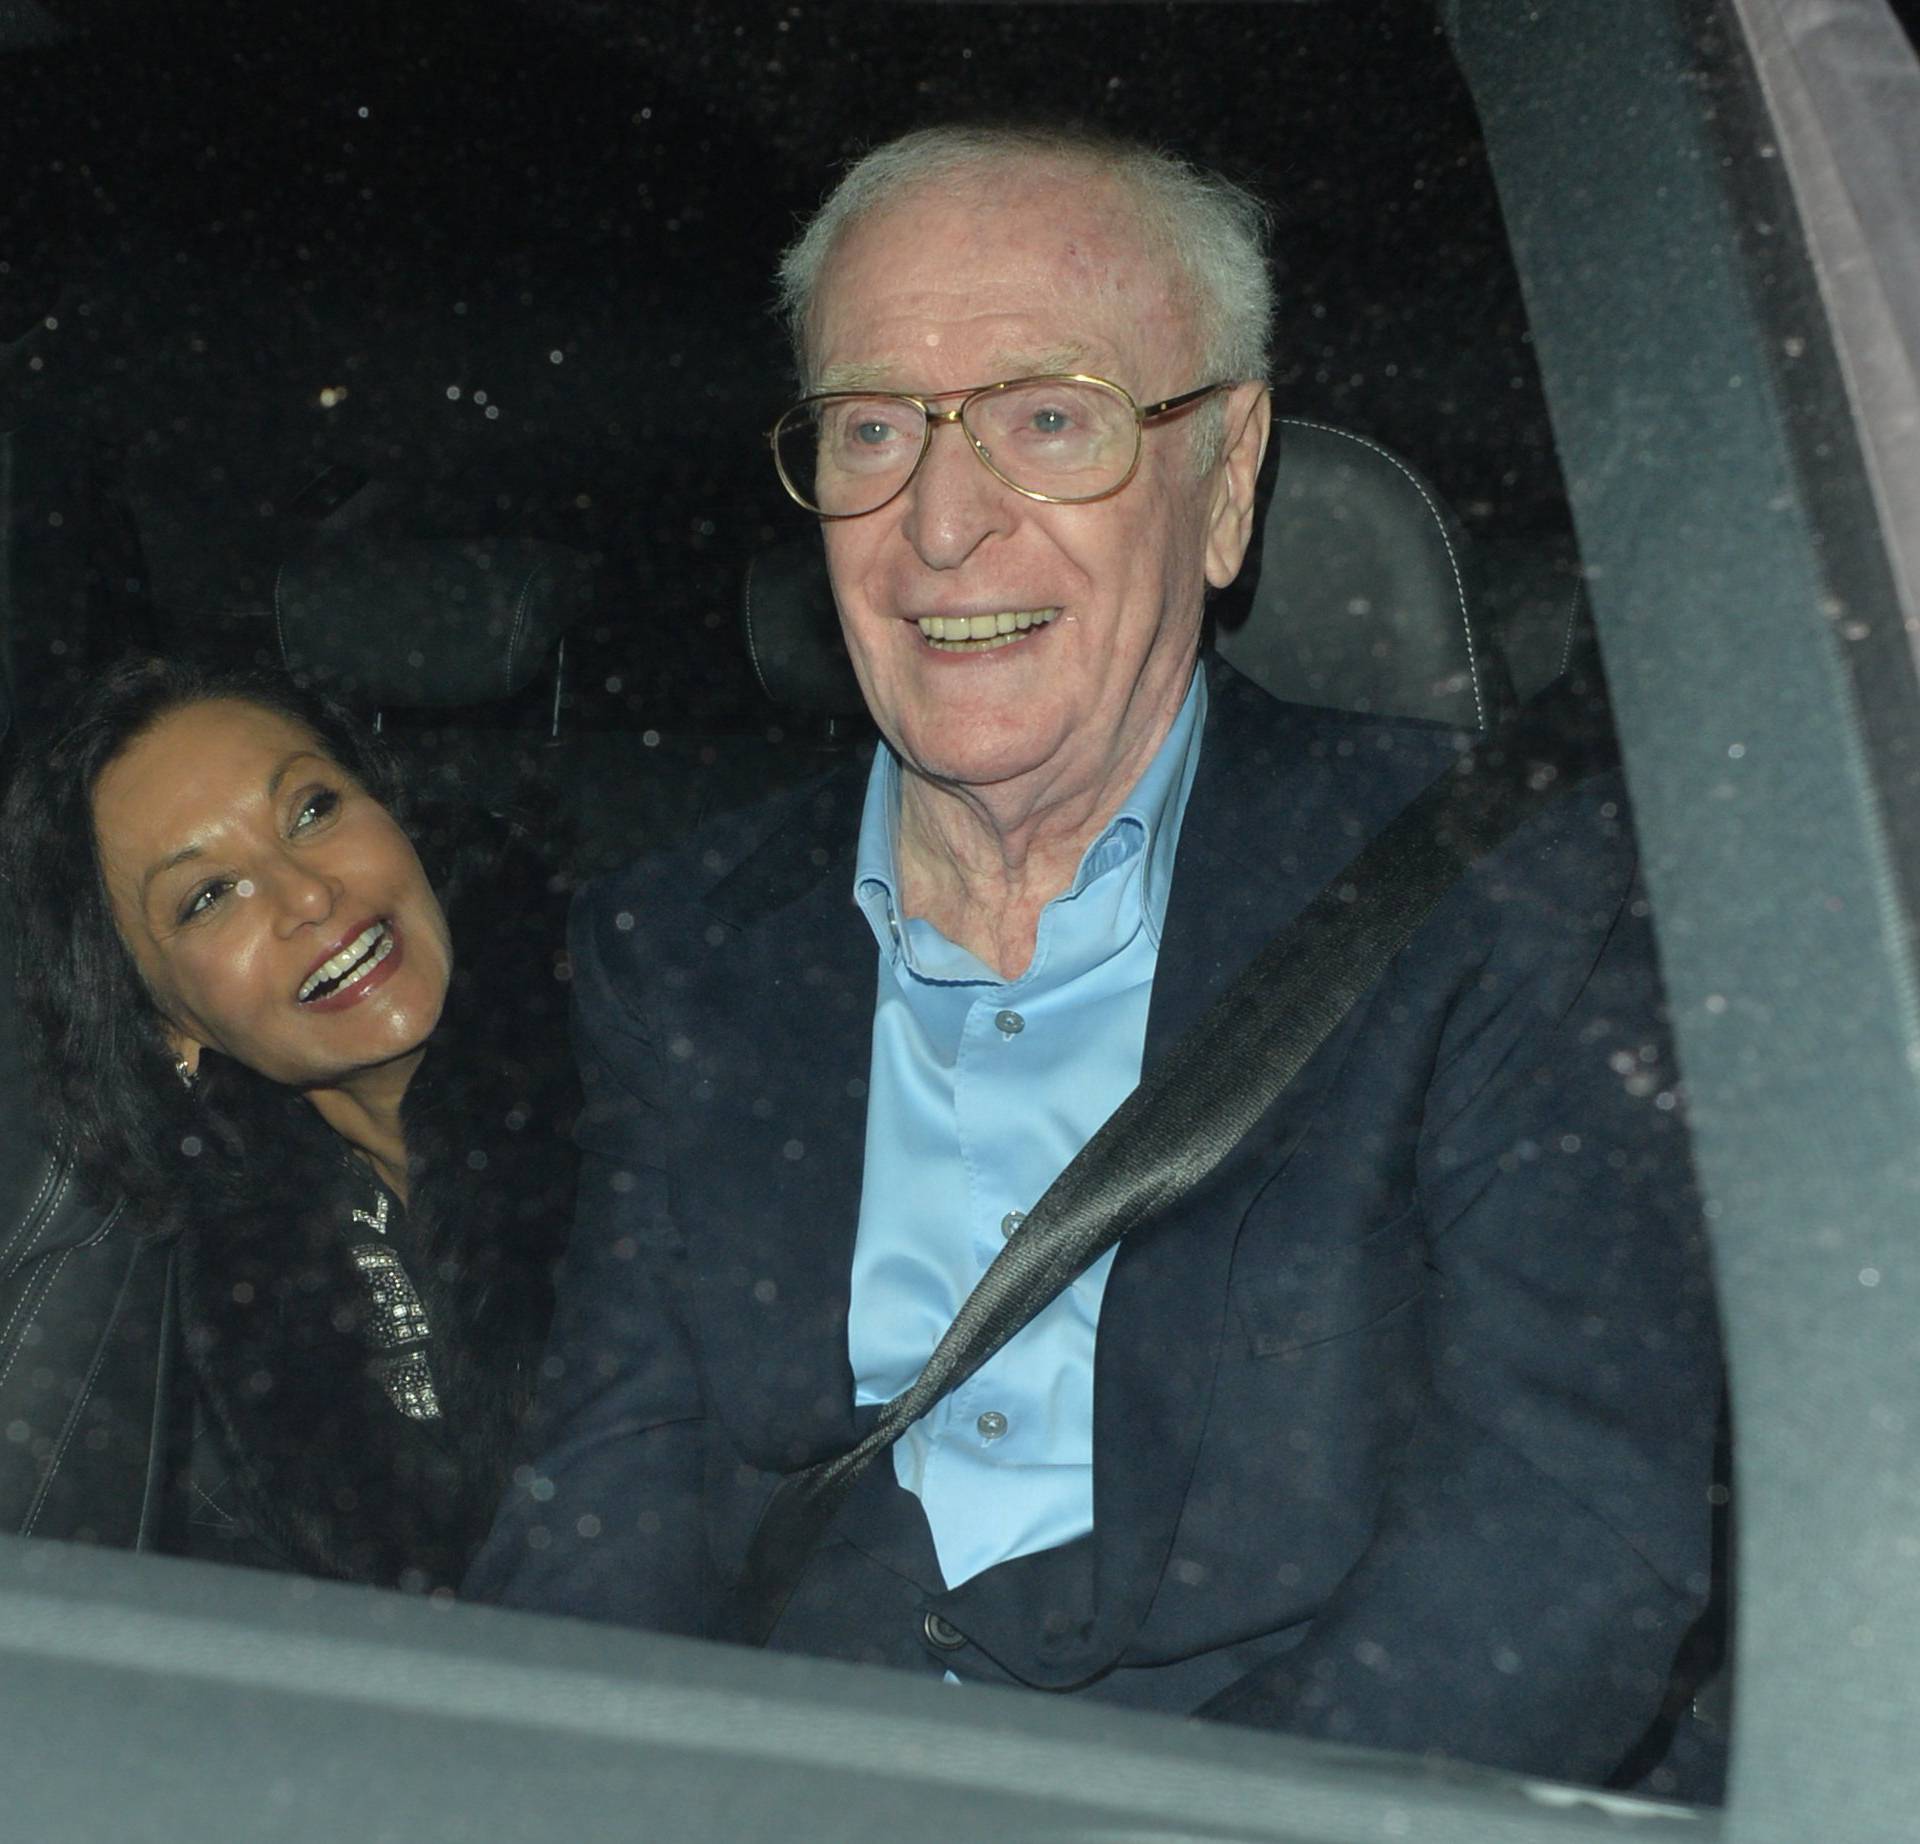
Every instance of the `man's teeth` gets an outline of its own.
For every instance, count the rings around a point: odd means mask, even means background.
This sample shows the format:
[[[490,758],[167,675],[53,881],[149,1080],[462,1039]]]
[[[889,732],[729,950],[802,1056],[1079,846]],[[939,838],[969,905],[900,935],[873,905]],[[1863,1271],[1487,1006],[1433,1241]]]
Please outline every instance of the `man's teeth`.
[[[965,616],[931,616],[919,618],[917,625],[924,638],[933,645],[948,650],[984,650],[1013,643],[1023,631],[1052,622],[1058,610],[1050,609],[1003,611]]]
[[[311,973],[303,983],[297,995],[298,1000],[303,1002],[312,997],[323,987],[336,986],[351,973],[367,970],[383,961],[392,950],[394,939],[384,922],[376,922]]]

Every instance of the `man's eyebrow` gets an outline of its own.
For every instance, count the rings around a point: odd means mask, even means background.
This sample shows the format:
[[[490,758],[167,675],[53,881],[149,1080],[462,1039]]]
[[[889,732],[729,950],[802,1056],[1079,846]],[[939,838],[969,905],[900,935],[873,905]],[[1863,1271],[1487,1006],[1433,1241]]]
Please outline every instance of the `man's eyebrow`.
[[[1083,372],[1088,362],[1086,346],[1075,343],[1019,353],[1002,352],[996,356],[1004,368],[1000,374],[1005,377],[1028,376],[1042,376]]]
[[[984,385],[1016,378],[1081,372],[1088,361],[1085,346],[1074,344],[1016,352],[1004,349],[991,357],[990,376],[970,380],[970,385]],[[898,368],[890,364],[852,363],[828,367],[814,383],[815,393],[868,390],[916,394],[898,382]]]
[[[868,363],[837,365],[829,368],[816,379],[813,389],[817,393],[857,390],[875,390],[888,388],[891,370],[888,366]]]
[[[141,906],[144,910],[150,888],[157,879],[181,865],[203,856],[203,848],[196,844],[190,844],[149,867],[141,880],[140,891]],[[265,790],[269,800],[276,798],[281,786],[294,765],[304,759],[328,760],[317,751],[304,747],[289,754],[278,763],[265,784]]]

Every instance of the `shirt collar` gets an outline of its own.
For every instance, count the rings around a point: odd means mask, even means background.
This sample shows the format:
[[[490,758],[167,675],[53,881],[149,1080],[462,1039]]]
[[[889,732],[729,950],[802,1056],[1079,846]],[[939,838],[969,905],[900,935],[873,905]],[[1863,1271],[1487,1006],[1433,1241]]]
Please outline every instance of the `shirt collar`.
[[[1144,851],[1141,897],[1145,923],[1157,947],[1170,892],[1180,825],[1197,768],[1208,703],[1206,676],[1196,665],[1185,697],[1167,736],[1115,815],[1087,849],[1063,898],[1075,897],[1097,879]],[[898,759],[884,740],[876,751],[863,805],[852,892],[882,948],[898,954],[904,942],[898,907],[898,826],[901,769]]]

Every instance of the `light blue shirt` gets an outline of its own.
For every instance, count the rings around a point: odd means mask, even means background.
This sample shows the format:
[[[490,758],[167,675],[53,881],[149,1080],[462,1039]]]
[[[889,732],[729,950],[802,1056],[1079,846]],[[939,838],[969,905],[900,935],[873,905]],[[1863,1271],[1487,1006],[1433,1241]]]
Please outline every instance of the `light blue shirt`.
[[[910,1384],[1013,1227],[1139,1081],[1151,989],[1181,821],[1196,769],[1207,696],[1198,671],[1169,734],[1121,809],[1088,848],[1069,887],[1042,910],[1031,966],[1009,982],[925,921],[899,915],[897,841],[901,767],[883,745],[870,773],[853,892],[880,945],[862,1197],[851,1283],[848,1345],[860,1405],[885,1402]],[[898,1482],[921,1499],[948,1588],[1000,1562],[1068,1542],[1092,1530],[1093,1365],[1097,1322],[1113,1254],[1110,1250],[978,1372],[911,1428],[892,1449]]]

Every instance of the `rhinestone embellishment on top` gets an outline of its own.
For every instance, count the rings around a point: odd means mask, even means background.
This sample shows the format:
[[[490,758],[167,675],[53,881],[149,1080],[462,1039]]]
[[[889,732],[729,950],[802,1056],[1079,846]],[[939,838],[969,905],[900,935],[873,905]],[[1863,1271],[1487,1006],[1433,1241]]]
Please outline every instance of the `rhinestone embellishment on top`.
[[[391,1402],[402,1415],[417,1421],[437,1420],[442,1414],[426,1350],[418,1349],[431,1337],[431,1327],[420,1296],[394,1249],[384,1242],[353,1245],[348,1252],[371,1292],[373,1311],[362,1328],[367,1343],[377,1354],[395,1354],[379,1367],[380,1381]],[[384,1190],[376,1190],[373,1210],[353,1208],[350,1218],[384,1238],[389,1225],[390,1201]]]
[[[386,1371],[382,1379],[390,1399],[403,1415],[418,1422],[439,1419],[442,1413],[425,1353],[416,1352],[400,1360]]]
[[[412,1282],[391,1249],[377,1245],[361,1245],[351,1251],[352,1258],[367,1281],[374,1298],[377,1311],[365,1328],[368,1340],[377,1350],[388,1351],[429,1338],[431,1332],[426,1313]]]

